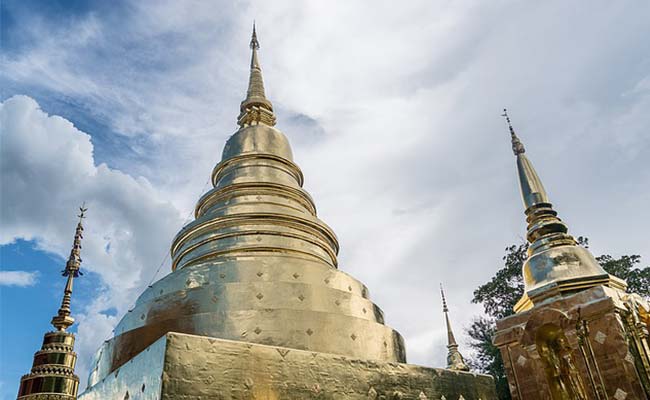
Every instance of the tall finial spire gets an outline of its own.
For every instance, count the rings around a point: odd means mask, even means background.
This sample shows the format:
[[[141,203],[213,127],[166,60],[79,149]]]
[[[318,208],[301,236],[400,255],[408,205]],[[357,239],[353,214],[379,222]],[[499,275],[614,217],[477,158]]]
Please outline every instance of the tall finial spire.
[[[442,300],[443,308],[443,312],[446,314],[449,312],[444,292],[444,289],[442,283],[440,283],[440,288]]]
[[[274,127],[276,120],[271,102],[266,98],[262,74],[257,52],[260,47],[257,35],[255,22],[254,21],[250,44],[251,52],[250,75],[248,88],[246,98],[241,104],[240,109],[240,114],[238,117],[238,125],[243,128],[250,125],[263,124]]]
[[[505,117],[511,136],[511,140],[513,152],[517,159],[519,178],[523,200],[526,209],[536,204],[547,203],[549,202],[547,194],[541,181],[532,165],[525,155],[525,148],[513,129],[507,110],[504,108],[502,116]]]
[[[441,282],[440,287],[443,309],[445,317],[448,340],[448,345],[447,368],[452,370],[469,371],[469,368],[465,362],[463,357],[459,351],[458,346],[453,333],[449,317],[449,311],[446,300],[442,283]]]
[[[257,41],[256,27],[255,20],[253,23],[253,30],[250,44],[250,48],[253,50],[257,50],[260,48],[258,40]]]
[[[588,250],[578,245],[575,239],[569,234],[567,225],[559,218],[551,203],[543,185],[532,164],[526,155],[524,147],[515,133],[505,107],[503,115],[507,123],[511,136],[512,148],[516,158],[520,186],[528,224],[527,239],[530,244],[528,251],[528,258],[523,267],[523,274],[525,286],[525,294],[515,307],[516,312],[530,309],[534,303],[565,292],[574,292],[579,289],[604,284],[609,286],[624,287],[625,283],[605,272]]]
[[[81,244],[81,240],[83,237],[83,229],[82,221],[85,217],[86,208],[84,203],[80,208],[79,220],[77,225],[72,249],[65,268],[62,272],[62,276],[67,277],[67,282],[64,290],[64,294],[61,305],[56,316],[54,316],[51,322],[54,327],[60,331],[64,331],[74,323],[74,318],[70,317],[71,311],[70,307],[73,284],[73,279],[82,275],[80,268],[81,260],[80,256]]]
[[[512,148],[515,155],[517,155],[525,153],[525,149],[524,146],[517,136],[513,128],[506,108],[504,108],[502,116],[505,117],[511,136]]]

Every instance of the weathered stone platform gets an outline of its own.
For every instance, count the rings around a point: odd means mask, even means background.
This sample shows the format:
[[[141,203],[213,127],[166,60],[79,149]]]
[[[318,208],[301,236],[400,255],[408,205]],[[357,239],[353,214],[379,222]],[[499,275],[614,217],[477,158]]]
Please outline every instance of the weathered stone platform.
[[[169,332],[153,344],[79,396],[79,400],[111,400],[170,399],[178,400],[221,399],[398,399],[497,400],[493,380],[490,376],[403,364],[357,359],[333,354],[313,352]]]

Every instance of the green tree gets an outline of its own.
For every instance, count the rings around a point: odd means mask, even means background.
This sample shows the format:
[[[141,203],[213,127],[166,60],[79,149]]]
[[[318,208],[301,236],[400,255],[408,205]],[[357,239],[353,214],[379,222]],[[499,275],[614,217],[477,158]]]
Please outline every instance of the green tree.
[[[521,270],[527,257],[528,243],[510,246],[505,249],[504,265],[489,282],[482,285],[475,290],[472,302],[480,304],[484,307],[485,316],[477,317],[469,327],[467,333],[470,337],[470,345],[476,353],[470,362],[475,370],[492,375],[495,379],[499,399],[510,399],[510,393],[500,352],[492,343],[496,327],[496,321],[514,313],[513,308],[524,292],[524,287]],[[641,257],[637,255],[625,255],[619,258],[606,254],[595,258],[608,273],[628,281],[628,292],[633,292],[650,299],[650,267],[640,268]],[[588,248],[589,244],[588,238],[578,237],[577,241],[581,245]]]

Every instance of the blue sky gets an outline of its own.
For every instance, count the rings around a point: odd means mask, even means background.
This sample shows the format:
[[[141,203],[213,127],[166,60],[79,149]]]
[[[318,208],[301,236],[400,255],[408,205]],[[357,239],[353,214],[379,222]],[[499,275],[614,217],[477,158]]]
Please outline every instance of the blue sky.
[[[40,349],[44,333],[53,329],[50,323],[60,304],[65,280],[61,275],[61,271],[65,266],[65,259],[55,254],[39,250],[35,242],[17,239],[14,243],[0,246],[0,254],[3,270],[21,270],[31,275],[33,280],[24,286],[20,284],[2,286],[0,309],[2,320],[0,327],[0,336],[2,372],[2,395],[7,398],[15,397],[17,389],[15,382],[19,382],[21,376],[29,371],[33,357],[33,353]],[[101,278],[92,272],[84,274],[83,278],[75,281],[73,312],[81,310],[76,304],[90,302],[101,284]],[[106,309],[105,313],[112,314],[115,310]],[[76,333],[76,326],[72,326],[71,331]],[[27,349],[33,349],[32,353]]]
[[[63,281],[59,274],[72,243],[77,205],[86,200],[89,208],[82,256],[86,273],[79,281],[73,299],[78,332],[79,374],[85,382],[92,355],[165,260],[158,277],[169,272],[167,255],[172,237],[188,219],[228,136],[234,132],[238,107],[246,88],[251,20],[257,19],[266,89],[278,115],[278,126],[289,138],[321,217],[341,239],[340,268],[367,284],[376,303],[385,311],[387,322],[405,336],[409,362],[438,366],[444,364],[444,329],[436,287],[444,280],[457,333],[464,346],[462,330],[481,309],[469,303],[474,289],[500,268],[503,249],[525,236],[525,223],[507,131],[499,114],[505,105],[561,217],[575,235],[588,235],[594,254],[640,254],[648,261],[650,247],[645,232],[650,216],[650,169],[648,164],[650,113],[650,5],[643,1],[528,2],[414,1],[395,6],[395,2],[171,1],[3,1],[0,70],[1,165],[0,298],[2,310],[0,335],[0,399],[14,399],[20,375],[29,371],[32,356],[58,307]]]

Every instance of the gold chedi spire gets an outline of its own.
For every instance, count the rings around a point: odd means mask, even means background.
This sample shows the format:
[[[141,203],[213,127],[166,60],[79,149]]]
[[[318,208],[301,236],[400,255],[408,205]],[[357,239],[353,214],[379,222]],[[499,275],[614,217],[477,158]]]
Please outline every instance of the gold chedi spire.
[[[521,191],[528,223],[527,238],[529,243],[528,258],[523,265],[523,275],[525,287],[524,295],[515,306],[515,312],[524,311],[531,308],[536,304],[548,298],[563,294],[569,294],[599,285],[603,285],[625,289],[625,281],[608,274],[598,263],[590,252],[582,246],[569,234],[567,225],[559,218],[551,203],[542,183],[532,164],[525,154],[525,148],[513,128],[505,108],[503,115],[510,131],[513,151],[517,161],[517,167]]]
[[[70,305],[74,278],[81,276],[80,267],[81,261],[80,254],[83,229],[82,221],[85,216],[86,208],[81,206],[72,249],[64,270],[62,274],[67,280],[61,305],[57,314],[53,318],[51,323],[57,330],[45,334],[42,347],[34,356],[33,366],[30,373],[22,377],[17,400],[71,400],[76,399],[79,383],[79,378],[74,372],[77,356],[74,350],[75,335],[65,331],[75,322],[71,315]]]
[[[367,287],[338,268],[337,257],[339,246],[335,233],[318,217],[314,200],[303,187],[303,172],[294,161],[291,146],[286,136],[275,127],[271,104],[265,97],[257,55],[258,39],[254,29],[251,45],[253,51],[249,87],[239,120],[239,129],[226,141],[221,158],[212,171],[212,187],[196,203],[195,218],[180,230],[171,244],[172,273],[153,284],[142,293],[134,307],[115,327],[115,337],[105,342],[89,380],[89,386],[93,386],[168,332],[175,332],[324,353],[331,353],[363,359],[405,362],[405,351],[401,335],[384,324],[383,312],[370,300]]]
[[[445,318],[448,340],[447,369],[462,371],[469,371],[469,368],[465,362],[463,357],[458,349],[458,345],[455,339],[452,329],[449,317],[449,311],[446,300],[444,290],[442,284],[440,284],[441,298],[442,296],[443,311]]]
[[[276,118],[273,112],[273,108],[270,101],[266,99],[262,74],[257,52],[260,47],[257,37],[255,24],[253,24],[253,29],[250,46],[252,52],[251,57],[249,83],[246,98],[241,104],[237,123],[241,127],[257,124],[264,124],[270,126],[274,126],[276,122]]]
[[[56,316],[54,316],[51,322],[54,327],[59,331],[64,331],[74,323],[74,318],[70,316],[71,312],[70,306],[73,287],[73,279],[83,274],[80,271],[81,260],[80,256],[81,244],[81,240],[83,237],[83,229],[82,221],[85,217],[86,208],[82,205],[80,208],[79,221],[77,225],[72,248],[65,268],[62,272],[62,276],[67,277],[67,280],[61,305]]]

